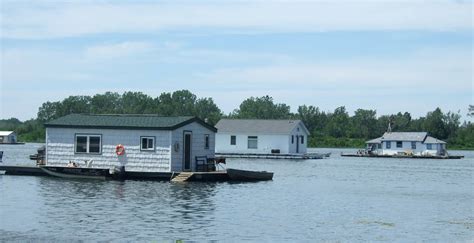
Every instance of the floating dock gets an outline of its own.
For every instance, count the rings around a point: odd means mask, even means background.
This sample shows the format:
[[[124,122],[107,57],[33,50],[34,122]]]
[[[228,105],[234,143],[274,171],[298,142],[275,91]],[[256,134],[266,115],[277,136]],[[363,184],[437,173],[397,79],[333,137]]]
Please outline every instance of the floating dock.
[[[360,157],[379,158],[398,158],[417,159],[460,159],[465,157],[463,156],[458,155],[438,156],[429,156],[409,155],[386,155],[366,154],[345,154],[341,153],[342,158],[343,157]]]
[[[226,171],[202,172],[142,172],[126,171],[122,179],[129,180],[144,180],[167,181],[179,182],[192,181],[210,182],[225,181],[230,181],[232,180],[228,175]],[[40,167],[34,166],[20,166],[0,165],[0,171],[4,171],[6,175],[13,175],[36,176],[52,176],[44,172]]]
[[[298,154],[259,154],[239,153],[217,153],[215,154],[216,158],[240,158],[261,159],[280,159],[301,160],[318,159],[322,159],[325,157],[329,157],[331,153],[325,154],[316,153]]]

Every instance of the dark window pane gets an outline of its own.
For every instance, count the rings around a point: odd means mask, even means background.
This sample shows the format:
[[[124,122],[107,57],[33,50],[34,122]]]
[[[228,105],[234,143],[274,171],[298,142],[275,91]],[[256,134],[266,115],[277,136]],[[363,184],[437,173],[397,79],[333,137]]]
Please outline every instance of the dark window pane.
[[[231,136],[231,145],[236,145],[236,136]]]
[[[87,151],[87,137],[85,136],[76,136],[76,152],[79,153],[86,153]]]
[[[148,140],[148,149],[153,149],[154,147],[154,139],[150,138]]]
[[[205,149],[209,149],[209,135],[206,134],[205,137]]]
[[[89,137],[89,153],[100,153],[100,137],[98,136],[93,136]]]
[[[402,141],[397,141],[396,144],[397,148],[402,148]]]
[[[301,136],[301,144],[304,144],[304,136]]]

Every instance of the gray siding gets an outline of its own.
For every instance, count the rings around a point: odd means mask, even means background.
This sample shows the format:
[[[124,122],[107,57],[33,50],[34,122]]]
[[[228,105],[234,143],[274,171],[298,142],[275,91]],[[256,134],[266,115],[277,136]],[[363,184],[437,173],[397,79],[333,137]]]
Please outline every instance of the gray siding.
[[[93,161],[92,166],[99,168],[109,168],[114,166],[125,165],[128,171],[167,172],[171,171],[171,148],[170,137],[171,131],[147,130],[126,130],[104,129],[83,129],[61,128],[47,128],[46,133],[47,144],[46,148],[47,158],[47,164],[54,166],[66,166],[70,160],[77,162],[84,167],[84,161],[92,159]],[[102,154],[75,154],[74,146],[75,138],[75,134],[100,134],[102,137]],[[155,136],[155,151],[140,151],[140,136]],[[120,157],[115,153],[115,149],[118,144],[124,145],[126,153]]]
[[[173,148],[171,154],[172,158],[172,162],[171,171],[182,171],[184,166],[183,164],[184,160],[183,161],[184,156],[183,147],[184,131],[192,131],[192,139],[191,160],[192,158],[191,167],[194,172],[196,169],[196,165],[195,156],[206,156],[209,158],[213,158],[215,154],[215,133],[211,131],[205,127],[195,122],[177,129],[172,132],[172,139]],[[205,149],[205,135],[209,133],[209,149]],[[174,146],[177,142],[179,146],[178,152],[174,148]]]

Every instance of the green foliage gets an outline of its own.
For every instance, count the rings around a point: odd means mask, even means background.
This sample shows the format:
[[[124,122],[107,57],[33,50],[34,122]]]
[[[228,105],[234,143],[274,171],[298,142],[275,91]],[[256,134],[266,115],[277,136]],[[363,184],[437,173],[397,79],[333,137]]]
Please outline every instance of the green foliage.
[[[248,119],[288,119],[291,117],[290,108],[287,104],[276,104],[273,102],[273,98],[268,96],[260,97],[252,97],[245,100],[240,105],[239,109],[235,110],[232,116],[233,118]]]
[[[231,118],[252,119],[300,119],[304,122],[311,134],[308,140],[309,147],[364,147],[365,141],[381,136],[387,129],[389,122],[393,131],[425,131],[437,138],[444,140],[449,143],[449,148],[468,149],[474,149],[474,124],[464,122],[460,124],[461,114],[450,112],[444,113],[438,108],[424,116],[414,120],[408,112],[391,115],[383,115],[377,118],[375,110],[356,109],[353,116],[349,115],[344,106],[338,107],[332,112],[321,111],[318,107],[305,105],[299,106],[296,113],[292,114],[288,105],[274,102],[273,98],[268,96],[246,98],[235,111],[227,116]],[[108,92],[92,96],[71,96],[61,101],[43,103],[38,111],[37,118],[23,122],[13,118],[0,120],[0,130],[13,130],[17,132],[20,141],[29,142],[39,142],[44,141],[45,135],[44,122],[73,113],[112,114],[157,114],[163,116],[196,116],[214,125],[224,116],[212,98],[199,98],[188,90],[181,90],[171,93],[163,93],[154,98],[140,92],[127,92],[120,94],[113,92]],[[469,115],[474,116],[474,106],[469,105]]]

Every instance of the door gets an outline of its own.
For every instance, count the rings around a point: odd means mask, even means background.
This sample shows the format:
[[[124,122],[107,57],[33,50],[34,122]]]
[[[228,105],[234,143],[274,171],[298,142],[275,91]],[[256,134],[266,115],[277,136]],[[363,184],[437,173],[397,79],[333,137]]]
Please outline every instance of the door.
[[[192,147],[192,132],[188,131],[186,131],[184,132],[183,145],[183,171],[190,171],[191,169],[191,163],[192,159],[191,155]]]
[[[300,138],[299,140],[300,136],[298,135],[296,135],[296,153],[299,153],[299,144]]]

